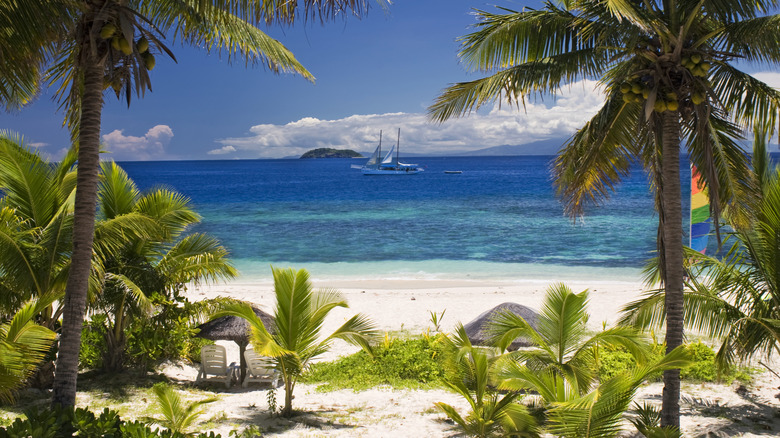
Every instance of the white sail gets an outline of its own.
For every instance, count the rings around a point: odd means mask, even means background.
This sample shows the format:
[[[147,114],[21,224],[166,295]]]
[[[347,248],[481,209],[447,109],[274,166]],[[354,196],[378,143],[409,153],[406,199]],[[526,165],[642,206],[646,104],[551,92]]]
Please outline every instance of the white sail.
[[[364,166],[374,166],[378,165],[379,161],[379,155],[381,148],[381,144],[380,144],[369,159]]]
[[[396,164],[396,157],[394,156],[395,150],[395,146],[392,146],[390,150],[385,156],[381,162],[384,165],[392,165]]]

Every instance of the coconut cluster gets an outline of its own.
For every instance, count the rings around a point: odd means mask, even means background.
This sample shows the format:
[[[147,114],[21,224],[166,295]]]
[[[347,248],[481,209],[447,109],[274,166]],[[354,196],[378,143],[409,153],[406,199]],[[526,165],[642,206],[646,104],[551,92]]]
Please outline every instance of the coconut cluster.
[[[156,61],[153,54],[149,52],[149,43],[147,39],[142,36],[133,43],[132,36],[128,39],[122,33],[113,23],[107,23],[101,28],[100,37],[105,40],[108,40],[112,48],[127,56],[133,54],[133,46],[135,46],[135,50],[139,53],[147,70],[151,70],[155,67]]]
[[[623,95],[623,101],[627,103],[639,103],[648,99],[652,89],[652,84],[647,80],[639,78],[625,82],[620,86],[620,90]],[[677,111],[679,107],[678,98],[676,92],[668,92],[664,93],[660,93],[656,96],[656,100],[654,106],[654,110],[658,112],[671,111]]]
[[[681,64],[690,71],[693,76],[700,77],[705,77],[710,69],[711,67],[711,63],[705,61],[702,56],[698,53],[694,53],[689,56],[683,57]]]
[[[646,101],[649,97],[655,85],[652,76],[648,75],[640,77],[636,75],[620,85],[620,90],[623,96],[623,101],[627,103],[640,103]],[[705,78],[711,68],[711,64],[704,59],[700,53],[694,53],[689,56],[685,56],[681,61],[682,66],[689,71],[692,76],[701,78]],[[665,111],[677,111],[680,107],[681,102],[679,97],[676,92],[667,90],[659,90],[655,98],[653,109],[657,112],[662,113]],[[704,102],[706,98],[704,93],[695,89],[701,87],[694,82],[693,86],[694,90],[690,94],[690,102],[696,106]]]

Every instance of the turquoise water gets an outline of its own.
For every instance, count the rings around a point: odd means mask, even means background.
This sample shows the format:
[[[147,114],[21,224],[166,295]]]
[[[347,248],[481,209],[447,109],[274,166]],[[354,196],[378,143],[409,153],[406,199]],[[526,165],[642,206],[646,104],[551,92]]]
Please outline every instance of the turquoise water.
[[[549,173],[550,157],[527,156],[523,157],[494,157],[420,158],[414,160],[428,168],[419,175],[365,176],[349,165],[363,161],[346,159],[149,162],[120,163],[143,189],[161,185],[173,188],[189,197],[204,220],[195,229],[215,235],[227,246],[244,277],[268,277],[269,265],[305,267],[318,277],[383,278],[395,277],[500,279],[587,278],[625,280],[638,278],[639,270],[654,251],[657,221],[645,175],[638,168],[619,188],[614,197],[603,206],[589,208],[583,221],[576,223],[564,216],[562,206],[555,196]],[[687,190],[687,169],[683,169],[683,190]],[[462,170],[462,175],[444,174],[443,170]]]

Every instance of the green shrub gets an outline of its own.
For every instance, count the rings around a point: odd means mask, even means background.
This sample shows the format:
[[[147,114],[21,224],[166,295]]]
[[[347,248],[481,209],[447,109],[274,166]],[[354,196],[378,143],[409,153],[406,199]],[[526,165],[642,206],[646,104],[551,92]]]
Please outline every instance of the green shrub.
[[[148,318],[134,318],[126,330],[127,337],[126,354],[126,366],[148,369],[165,360],[174,361],[184,359],[192,361],[199,360],[200,347],[213,341],[195,337],[196,333],[193,322],[195,316],[204,306],[200,303],[192,303],[177,294],[170,299],[157,295],[152,295],[151,300],[157,310],[155,314]],[[97,314],[84,324],[80,354],[80,369],[98,369],[102,367],[104,352],[106,348],[105,332],[107,319],[105,315]]]
[[[598,366],[599,367],[598,372],[599,380],[604,381],[623,373],[635,367],[635,362],[633,356],[625,350],[607,350],[605,349],[600,351]]]
[[[685,380],[689,380],[707,382],[715,381],[718,377],[718,375],[714,361],[715,353],[711,348],[699,342],[692,344],[688,344],[688,350],[692,357],[693,363],[688,367],[681,369],[681,378]]]
[[[90,319],[85,321],[83,325],[81,340],[81,346],[79,354],[79,369],[97,369],[102,367],[103,359],[103,353],[106,349],[106,343],[104,335],[106,317],[103,315],[94,315]]]
[[[39,410],[34,408],[25,412],[25,417],[17,418],[13,423],[6,427],[0,427],[0,438],[66,438],[70,437],[91,438],[115,437],[136,438],[186,438],[185,435],[164,429],[155,431],[145,424],[138,422],[126,422],[120,419],[117,413],[106,408],[97,416],[90,411],[82,408],[64,408],[58,407],[54,409]],[[194,435],[194,438],[222,438],[211,432]]]
[[[153,295],[150,300],[159,310],[153,317],[146,319],[138,318],[130,326],[127,333],[127,353],[130,364],[147,369],[160,362],[167,360],[193,359],[197,357],[202,346],[211,341],[195,337],[196,330],[191,323],[197,308],[185,298],[178,296],[168,299],[159,295]]]
[[[687,345],[692,358],[692,364],[681,369],[681,378],[688,381],[703,382],[725,381],[729,382],[734,380],[745,381],[750,381],[750,372],[746,369],[735,369],[724,375],[718,376],[717,369],[714,361],[715,353],[710,347],[700,342],[696,342]],[[609,350],[605,349],[600,350],[598,375],[600,380],[604,380],[634,368],[636,363],[629,353],[622,348]],[[651,359],[656,359],[662,355],[665,349],[664,344],[654,344]],[[654,380],[661,378],[661,374],[654,376]]]
[[[444,377],[444,361],[445,347],[442,334],[434,336],[426,336],[408,339],[392,339],[386,338],[383,344],[374,348],[374,357],[369,356],[366,352],[362,351],[332,362],[315,363],[301,376],[301,381],[312,383],[325,382],[318,389],[323,390],[332,390],[344,388],[359,390],[370,388],[379,385],[389,385],[399,388],[435,387],[441,385]]]

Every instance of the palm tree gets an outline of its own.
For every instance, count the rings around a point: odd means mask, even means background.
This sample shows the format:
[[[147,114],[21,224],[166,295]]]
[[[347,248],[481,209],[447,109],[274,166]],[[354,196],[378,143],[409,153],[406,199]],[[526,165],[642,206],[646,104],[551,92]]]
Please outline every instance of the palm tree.
[[[107,349],[104,353],[103,368],[112,372],[123,369],[127,327],[133,319],[149,314],[153,310],[150,298],[154,293],[169,297],[188,283],[234,278],[238,273],[227,259],[227,250],[213,237],[199,233],[185,234],[188,227],[199,222],[200,218],[192,209],[187,198],[166,189],[157,189],[143,195],[125,172],[115,162],[107,162],[102,165],[95,247],[103,274],[103,280],[97,297],[92,306],[95,312],[105,314],[107,318],[106,337]],[[125,236],[118,245],[113,233]]]
[[[478,11],[477,30],[461,39],[463,46],[460,56],[472,70],[491,72],[491,76],[449,86],[429,109],[430,116],[439,122],[468,112],[499,98],[520,104],[533,94],[556,93],[562,85],[586,78],[600,80],[607,100],[598,113],[565,144],[554,164],[555,184],[569,214],[581,215],[586,204],[601,201],[628,172],[632,163],[639,160],[650,173],[659,215],[658,250],[665,294],[667,353],[683,343],[682,293],[683,289],[682,223],[679,160],[682,139],[692,162],[700,170],[708,186],[714,217],[718,220],[721,205],[730,199],[738,183],[746,180],[746,158],[736,142],[740,126],[775,125],[780,104],[780,92],[734,67],[733,61],[777,63],[780,59],[778,16],[762,14],[778,4],[775,0],[753,2],[704,0],[617,2],[594,0],[567,0],[561,5],[547,1],[540,10],[527,9],[521,12],[504,9],[499,13]],[[679,425],[679,369],[664,372],[663,425]]]
[[[206,2],[191,0],[161,1],[97,0],[54,0],[48,1],[24,0],[0,5],[0,26],[6,30],[0,38],[0,52],[5,56],[0,66],[0,98],[7,108],[15,108],[31,101],[44,81],[57,87],[57,96],[66,110],[66,118],[78,151],[78,173],[74,212],[72,261],[67,283],[56,375],[52,403],[71,406],[75,400],[81,329],[85,311],[91,264],[98,177],[101,116],[105,89],[111,87],[118,97],[130,101],[132,94],[142,95],[151,85],[148,73],[155,65],[154,53],[174,56],[163,42],[167,34],[185,43],[222,53],[224,49],[229,61],[240,57],[248,64],[261,64],[275,72],[295,72],[312,81],[312,76],[282,44],[263,33],[255,26],[276,23],[291,24],[297,19],[315,18],[330,19],[349,10],[360,16],[368,7],[366,0],[313,0],[293,1],[271,0]]]
[[[624,327],[617,327],[603,330],[592,335],[587,326],[589,315],[587,311],[588,292],[584,291],[578,294],[573,293],[570,288],[562,284],[554,284],[548,288],[535,329],[522,318],[510,312],[501,313],[489,322],[488,330],[492,335],[493,343],[503,352],[519,335],[532,341],[533,347],[512,352],[508,356],[518,363],[524,363],[528,369],[541,374],[549,372],[563,376],[567,381],[573,384],[579,393],[583,393],[593,386],[596,376],[598,348],[606,346],[623,347],[628,351],[640,362],[644,362],[648,352],[647,343],[635,329]]]
[[[7,401],[12,398],[13,391],[25,383],[26,379],[31,375],[48,352],[56,337],[55,332],[34,322],[35,317],[51,304],[56,298],[55,294],[50,294],[27,302],[16,312],[10,320],[3,320],[0,324],[0,399]]]
[[[51,294],[60,295],[64,292],[69,264],[70,237],[72,229],[73,191],[75,182],[74,155],[70,155],[56,165],[48,162],[37,153],[27,148],[20,136],[7,132],[0,132],[0,205],[3,219],[0,228],[0,269],[4,274],[0,279],[0,314],[10,315],[17,311],[25,301]],[[63,308],[57,302],[43,309],[39,322],[53,330]]]
[[[765,136],[757,132],[753,161],[757,193],[752,198],[755,202],[748,209],[730,210],[729,219],[735,218],[732,246],[723,259],[708,256],[692,251],[688,254],[689,271],[684,298],[684,314],[687,328],[721,340],[721,344],[716,355],[716,362],[721,370],[729,369],[737,360],[746,360],[759,356],[767,357],[780,353],[780,248],[777,244],[780,239],[780,168],[771,168],[767,159]],[[655,327],[662,318],[664,311],[662,297],[658,291],[652,291],[643,298],[627,305],[623,322],[643,328]]]
[[[262,355],[275,358],[283,378],[285,390],[285,404],[281,413],[285,417],[291,416],[293,412],[292,406],[293,392],[298,378],[312,359],[328,351],[333,340],[340,339],[359,346],[370,352],[370,342],[377,337],[378,333],[368,318],[361,314],[353,316],[332,333],[320,339],[323,323],[328,314],[337,307],[348,307],[347,302],[339,292],[330,290],[313,291],[309,278],[309,273],[303,269],[299,270],[272,268],[276,301],[274,316],[276,329],[272,335],[249,305],[244,303],[229,303],[212,317],[232,315],[246,319],[250,325],[250,340],[256,352]]]

